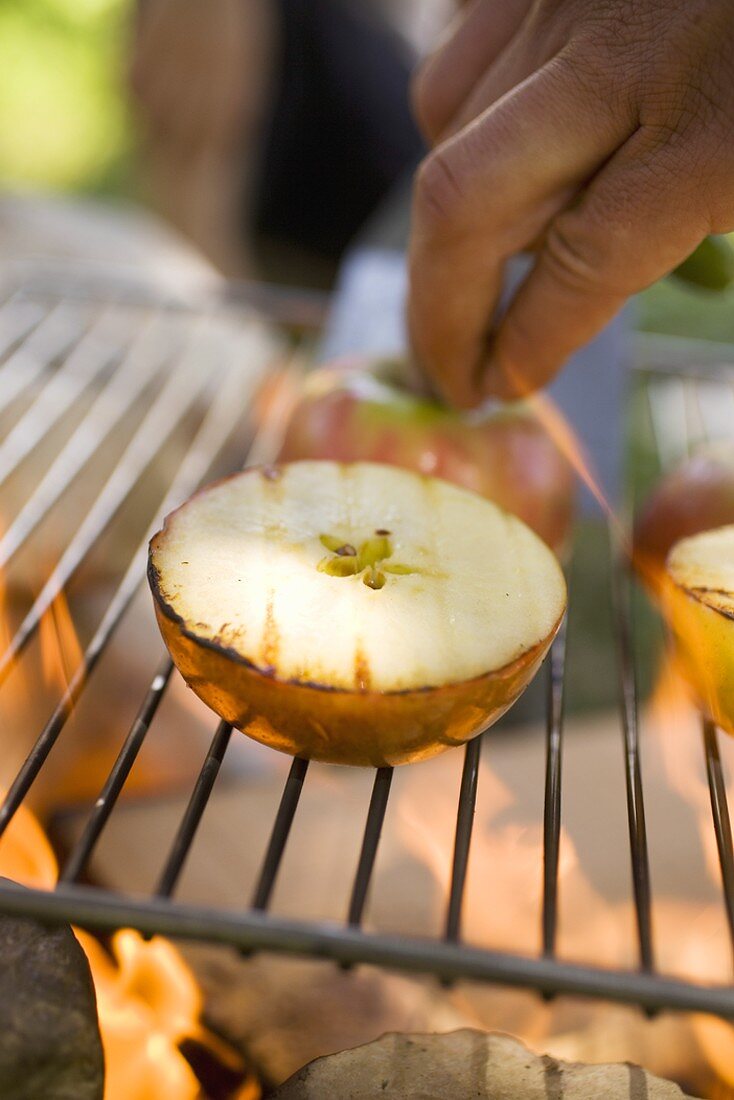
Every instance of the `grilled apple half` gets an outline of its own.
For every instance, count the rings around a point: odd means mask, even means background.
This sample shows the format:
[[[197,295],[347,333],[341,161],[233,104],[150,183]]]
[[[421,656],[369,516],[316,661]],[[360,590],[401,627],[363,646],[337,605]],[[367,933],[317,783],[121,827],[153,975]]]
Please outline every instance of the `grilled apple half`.
[[[561,621],[565,607],[565,581],[554,555],[530,529],[480,496],[442,481],[380,464],[304,461],[252,469],[207,487],[171,515],[150,545],[149,576],[159,625],[171,655],[190,687],[219,715],[256,740],[295,755],[337,763],[375,766],[421,760],[473,737],[510,707],[535,673]]]
[[[695,690],[704,709],[724,729],[734,735],[734,524],[680,540],[672,549],[667,560],[666,613],[673,630],[684,671]]]

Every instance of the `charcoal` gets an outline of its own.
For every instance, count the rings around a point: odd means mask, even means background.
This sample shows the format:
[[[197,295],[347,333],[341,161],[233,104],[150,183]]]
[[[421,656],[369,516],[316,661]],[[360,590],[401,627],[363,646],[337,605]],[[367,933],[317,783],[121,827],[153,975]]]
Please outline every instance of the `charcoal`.
[[[69,926],[47,927],[32,919],[0,915],[0,1095],[3,1100],[102,1100],[104,1088],[104,1063],[93,982],[86,956]]]

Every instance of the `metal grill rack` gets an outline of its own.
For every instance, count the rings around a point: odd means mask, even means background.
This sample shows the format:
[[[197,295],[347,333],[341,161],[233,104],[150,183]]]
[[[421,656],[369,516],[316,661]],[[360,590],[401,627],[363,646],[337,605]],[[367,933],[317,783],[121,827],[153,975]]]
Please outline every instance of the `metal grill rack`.
[[[547,663],[547,721],[543,836],[542,953],[534,958],[472,947],[461,939],[462,910],[478,786],[481,737],[466,745],[456,818],[452,868],[442,938],[401,937],[364,931],[362,921],[391,789],[392,769],[376,769],[345,922],[341,924],[284,919],[269,913],[270,900],[309,771],[307,760],[292,761],[249,907],[238,913],[177,902],[174,895],[230,742],[232,728],[218,723],[152,895],[140,899],[83,884],[85,869],[116,804],[175,672],[167,658],[154,670],[135,719],[53,891],[21,890],[0,883],[0,911],[106,931],[128,925],[143,932],[230,944],[245,952],[268,951],[324,958],[349,966],[361,963],[432,974],[445,981],[472,979],[534,989],[546,996],[573,994],[633,1004],[652,1012],[665,1008],[709,1012],[734,1019],[734,986],[698,986],[657,972],[651,918],[651,888],[641,764],[629,575],[620,554],[613,555],[613,619],[618,663],[622,762],[625,773],[630,852],[639,966],[631,971],[570,964],[557,956],[559,848],[562,811],[565,661],[565,630],[557,637]],[[56,596],[74,576],[175,427],[183,423],[194,404],[203,403],[202,414],[157,513],[162,516],[209,476],[227,439],[273,363],[274,348],[241,312],[220,304],[204,312],[103,288],[31,282],[7,295],[0,305],[0,413],[31,387],[37,387],[15,427],[0,444],[0,481],[9,477],[88,387],[100,384],[89,410],[0,539],[0,564],[7,564],[82,470],[135,399],[145,398],[145,410],[123,453],[0,657],[0,682],[4,682]],[[658,453],[664,465],[701,435],[731,433],[734,422],[734,367],[720,367],[697,379],[692,371],[647,369],[645,390]],[[37,778],[143,580],[148,531],[143,533],[79,664],[0,805],[0,839]],[[702,739],[729,926],[734,946],[734,850],[717,730],[703,721]],[[316,304],[262,289],[255,297],[280,320],[315,318]],[[250,449],[249,461],[267,459],[273,425],[267,424]]]

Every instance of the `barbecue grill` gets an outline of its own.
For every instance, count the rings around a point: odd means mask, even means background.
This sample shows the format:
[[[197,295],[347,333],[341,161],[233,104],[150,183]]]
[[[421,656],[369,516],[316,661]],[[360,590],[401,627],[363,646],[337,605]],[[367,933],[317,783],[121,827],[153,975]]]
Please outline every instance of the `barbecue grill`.
[[[166,300],[132,284],[28,271],[5,291],[0,310],[0,413],[25,394],[15,425],[0,445],[0,482],[5,482],[93,386],[95,396],[28,499],[14,516],[7,516],[0,544],[0,567],[9,564],[97,455],[125,415],[138,413],[124,450],[22,618],[0,659],[1,683],[21,660],[51,603],[75,577],[133,491],[151,474],[166,440],[184,426],[189,444],[164,488],[157,515],[140,534],[81,661],[0,804],[0,837],[23,803],[144,580],[147,539],[165,514],[220,468],[233,434],[250,441],[238,464],[272,458],[283,412],[274,407],[256,432],[242,430],[242,421],[264,379],[278,369],[294,370],[293,332],[303,338],[324,316],[321,298],[264,287],[242,287],[198,306]],[[310,768],[306,760],[292,760],[250,903],[239,912],[178,902],[175,891],[230,744],[232,728],[218,723],[155,888],[148,897],[128,896],[85,883],[85,870],[123,790],[175,673],[167,657],[150,671],[149,684],[132,725],[52,891],[20,890],[0,882],[0,911],[102,931],[127,926],[152,934],[229,944],[245,953],[265,951],[323,958],[347,967],[362,963],[434,975],[445,982],[471,979],[533,989],[546,996],[572,994],[634,1004],[650,1012],[667,1009],[707,1012],[734,1019],[734,985],[702,985],[666,976],[657,970],[641,757],[644,746],[639,718],[631,579],[612,520],[612,618],[619,687],[620,767],[624,768],[638,966],[632,971],[571,964],[557,956],[559,853],[563,803],[564,692],[567,674],[565,630],[557,637],[545,666],[547,681],[543,841],[542,952],[534,957],[476,948],[462,941],[462,906],[471,846],[482,737],[467,743],[457,806],[452,869],[441,938],[395,936],[364,930],[363,918],[391,788],[392,769],[376,769],[346,917],[341,924],[278,918],[268,908]],[[658,367],[646,363],[636,368],[655,451],[662,468],[702,437],[732,434],[734,421],[734,365]],[[719,732],[702,717],[701,736],[729,930],[734,949],[734,850]],[[254,318],[253,303],[258,314],[289,328],[290,342],[275,343]],[[195,405],[203,411],[189,431],[189,418]]]

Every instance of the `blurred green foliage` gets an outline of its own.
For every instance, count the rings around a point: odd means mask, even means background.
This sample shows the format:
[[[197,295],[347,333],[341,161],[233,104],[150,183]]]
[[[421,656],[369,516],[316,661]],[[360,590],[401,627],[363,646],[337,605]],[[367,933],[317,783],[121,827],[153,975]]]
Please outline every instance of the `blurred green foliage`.
[[[697,339],[705,339],[729,343],[734,341],[734,288],[714,292],[697,289],[678,280],[669,278],[656,283],[638,298],[638,324],[643,331]]]
[[[132,5],[130,0],[0,0],[0,41],[3,47],[0,68],[0,180],[3,186],[40,186],[86,192],[118,192],[126,189],[131,137],[124,83],[125,59]]]

